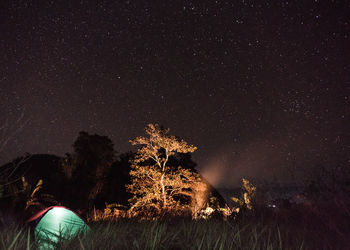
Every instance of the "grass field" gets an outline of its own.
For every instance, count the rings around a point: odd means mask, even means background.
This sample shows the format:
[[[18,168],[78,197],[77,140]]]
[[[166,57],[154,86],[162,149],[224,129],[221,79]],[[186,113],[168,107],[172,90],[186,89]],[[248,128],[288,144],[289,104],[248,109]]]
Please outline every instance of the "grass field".
[[[61,249],[350,249],[350,244],[346,243],[350,235],[347,231],[347,225],[340,225],[335,228],[330,224],[307,215],[303,216],[295,214],[273,215],[265,217],[248,216],[226,221],[221,219],[197,220],[176,219],[159,221],[138,221],[130,219],[121,219],[117,221],[100,221],[88,223],[91,229],[86,236],[81,235],[69,241],[62,241],[56,248]],[[0,249],[35,249],[37,245],[29,229],[25,227],[14,224],[0,230]]]

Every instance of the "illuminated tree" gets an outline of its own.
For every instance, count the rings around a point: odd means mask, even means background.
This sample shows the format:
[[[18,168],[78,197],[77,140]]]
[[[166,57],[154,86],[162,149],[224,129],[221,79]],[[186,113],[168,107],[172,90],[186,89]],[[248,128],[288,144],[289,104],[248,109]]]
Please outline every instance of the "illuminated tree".
[[[191,153],[195,151],[196,147],[182,140],[180,140],[174,136],[168,135],[169,129],[164,129],[157,125],[150,124],[144,129],[148,137],[139,137],[130,141],[132,145],[141,145],[137,152],[135,157],[131,160],[132,168],[130,172],[131,180],[131,184],[126,186],[128,191],[134,195],[130,200],[131,205],[130,212],[135,213],[139,210],[147,210],[159,213],[171,210],[178,209],[191,208],[195,202],[194,199],[197,188],[203,190],[203,183],[199,175],[192,170],[183,168],[180,166],[169,166],[169,158],[174,156],[179,153]]]
[[[238,206],[239,207],[235,207],[234,210],[236,212],[241,212],[239,211],[243,209],[247,209],[249,210],[253,209],[253,204],[255,200],[256,196],[256,187],[251,184],[247,179],[243,178],[242,181],[242,186],[243,192],[240,198],[232,197],[231,198]]]

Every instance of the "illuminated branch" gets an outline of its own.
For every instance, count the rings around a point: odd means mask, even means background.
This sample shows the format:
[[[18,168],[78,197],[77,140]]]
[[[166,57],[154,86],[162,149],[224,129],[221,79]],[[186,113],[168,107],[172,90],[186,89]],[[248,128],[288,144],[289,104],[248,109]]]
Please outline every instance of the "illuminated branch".
[[[145,128],[146,134],[150,137],[138,137],[130,141],[132,145],[141,145],[136,154],[136,157],[131,161],[132,167],[130,174],[132,183],[127,186],[127,190],[135,196],[130,201],[132,205],[131,210],[138,208],[142,205],[145,209],[148,207],[156,207],[164,210],[173,209],[179,205],[179,200],[173,195],[180,195],[190,197],[195,197],[191,193],[201,180],[198,175],[192,171],[178,167],[168,166],[170,157],[178,153],[190,153],[195,151],[197,147],[187,144],[184,140],[179,140],[174,136],[168,136],[169,129],[164,129],[157,125],[150,124]],[[154,165],[146,166],[141,164],[150,160],[154,161]]]

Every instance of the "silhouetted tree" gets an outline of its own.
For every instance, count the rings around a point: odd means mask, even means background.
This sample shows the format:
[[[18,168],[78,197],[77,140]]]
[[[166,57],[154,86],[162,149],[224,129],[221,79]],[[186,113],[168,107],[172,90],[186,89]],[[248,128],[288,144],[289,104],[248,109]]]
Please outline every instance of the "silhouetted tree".
[[[80,201],[79,208],[91,208],[94,200],[104,187],[108,173],[115,157],[114,145],[110,139],[106,136],[102,136],[95,134],[91,135],[86,132],[82,131],[76,140],[73,145],[74,151],[71,159],[70,159],[72,167],[74,166],[74,170],[72,172],[72,182],[76,187],[74,188],[76,196]]]
[[[168,161],[168,165],[173,166],[180,166],[183,168],[195,171],[197,170],[195,169],[197,164],[192,160],[192,156],[191,153],[180,153],[178,152],[173,155],[169,157]]]
[[[127,206],[128,205],[128,201],[131,197],[130,193],[126,192],[125,186],[130,184],[130,177],[129,173],[131,169],[131,165],[130,161],[134,158],[135,154],[132,152],[126,152],[128,153],[123,153],[118,156],[116,161],[112,165],[108,176],[107,177],[107,182],[99,196],[97,197],[96,204],[104,205],[105,203],[112,204],[110,203],[116,204],[115,203]]]

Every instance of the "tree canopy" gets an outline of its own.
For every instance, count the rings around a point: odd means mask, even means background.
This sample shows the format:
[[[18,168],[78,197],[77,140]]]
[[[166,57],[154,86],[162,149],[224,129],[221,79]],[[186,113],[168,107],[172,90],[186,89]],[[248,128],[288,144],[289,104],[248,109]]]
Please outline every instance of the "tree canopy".
[[[114,146],[111,140],[106,136],[102,136],[95,134],[91,135],[86,132],[82,131],[76,140],[73,145],[74,151],[69,167],[72,168],[72,182],[78,182],[80,186],[79,190],[76,190],[76,196],[82,201],[87,201],[87,207],[91,206],[93,202],[101,191],[105,184],[108,173],[115,158]],[[81,207],[84,204],[80,204]]]
[[[169,165],[169,159],[179,153],[191,153],[198,149],[194,146],[169,134],[169,129],[165,129],[157,124],[149,124],[145,129],[147,137],[141,136],[130,141],[132,145],[141,145],[132,161],[132,169],[130,172],[131,180],[131,184],[127,186],[127,190],[134,195],[130,200],[131,206],[130,212],[135,214],[139,213],[150,212],[162,213],[170,210],[177,211],[191,210],[193,212],[194,207],[199,207],[198,200],[198,193],[202,191],[203,195],[206,191],[206,186],[202,181],[199,174],[190,169],[186,169],[180,166],[173,166]]]

